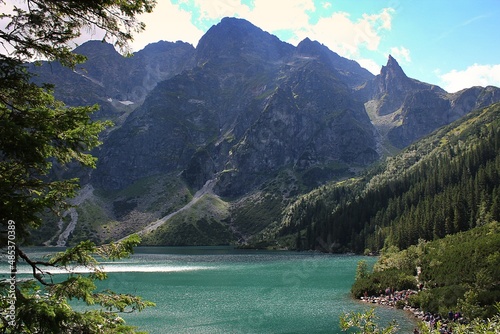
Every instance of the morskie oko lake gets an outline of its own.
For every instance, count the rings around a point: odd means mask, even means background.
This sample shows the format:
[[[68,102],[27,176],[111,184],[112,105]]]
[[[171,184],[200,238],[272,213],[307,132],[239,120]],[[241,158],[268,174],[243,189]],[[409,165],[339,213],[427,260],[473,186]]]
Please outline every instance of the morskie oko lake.
[[[116,292],[133,294],[156,303],[156,307],[147,308],[141,312],[120,314],[127,323],[152,334],[189,333],[340,333],[339,318],[343,312],[361,312],[369,310],[372,306],[352,299],[349,292],[354,279],[358,261],[363,259],[371,266],[377,258],[347,255],[336,255],[307,252],[244,250],[227,247],[138,247],[130,258],[102,264],[109,278],[97,284],[99,289],[110,289]],[[376,313],[382,325],[388,324],[394,318],[399,324],[399,333],[412,333],[416,322],[404,311],[376,306]],[[30,248],[29,253],[34,257],[61,250],[54,248]],[[0,268],[3,277],[7,270],[2,264]]]

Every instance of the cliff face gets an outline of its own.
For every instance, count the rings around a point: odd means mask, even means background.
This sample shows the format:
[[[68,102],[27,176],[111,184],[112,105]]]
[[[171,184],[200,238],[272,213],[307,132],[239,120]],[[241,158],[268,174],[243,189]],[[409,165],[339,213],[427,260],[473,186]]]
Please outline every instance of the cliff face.
[[[279,82],[279,86],[267,99],[257,119],[248,129],[243,137],[232,149],[225,169],[230,172],[222,175],[221,190],[224,195],[228,190],[232,193],[246,189],[263,181],[266,175],[271,175],[283,166],[292,166],[299,171],[334,162],[340,162],[350,165],[365,165],[377,159],[372,126],[363,109],[362,104],[353,99],[346,84],[340,82],[337,77],[337,73],[324,64],[315,60],[304,62],[300,59],[288,70],[289,76]]]
[[[381,72],[363,88],[357,92],[358,96],[367,101],[365,105],[375,126],[381,130],[382,137],[381,141],[388,140],[391,145],[400,149],[405,147],[442,126],[451,123],[469,112],[478,108],[500,101],[500,89],[493,87],[473,87],[451,95],[438,86],[427,84],[407,77],[403,70],[392,56],[389,56],[386,66],[382,66]]]
[[[306,56],[298,50],[243,20],[225,19],[219,25],[212,27],[200,41],[195,54],[197,66],[158,85],[150,94],[141,107],[130,116],[121,128],[112,133],[99,154],[100,158],[94,179],[102,188],[119,189],[146,175],[179,171],[191,186],[199,188],[209,179],[220,178],[216,188],[219,193],[229,196],[241,195],[268,179],[285,166],[303,168],[335,161],[350,164],[367,164],[377,159],[372,127],[361,103],[354,99],[350,89],[337,69],[343,67],[327,57],[309,52]],[[353,70],[368,76],[359,66]]]
[[[101,107],[94,117],[111,119],[120,125],[126,116],[126,112],[134,109],[142,103],[149,92],[155,87],[157,83],[172,77],[193,65],[194,48],[189,44],[181,42],[172,43],[168,42],[160,42],[150,45],[128,57],[124,57],[117,52],[112,45],[98,41],[89,41],[76,48],[73,52],[87,56],[87,62],[77,65],[74,70],[63,67],[58,63],[52,63],[42,62],[41,66],[37,66],[30,68],[38,75],[33,79],[37,82],[55,84],[55,96],[70,105],[88,105],[98,103]]]
[[[374,89],[373,96],[374,99],[379,101],[377,112],[377,115],[381,116],[389,114],[399,109],[407,97],[415,92],[426,91],[433,91],[444,94],[446,92],[438,87],[417,81],[406,76],[403,70],[395,59],[390,54],[386,66],[382,66],[380,73],[373,81],[372,85]]]

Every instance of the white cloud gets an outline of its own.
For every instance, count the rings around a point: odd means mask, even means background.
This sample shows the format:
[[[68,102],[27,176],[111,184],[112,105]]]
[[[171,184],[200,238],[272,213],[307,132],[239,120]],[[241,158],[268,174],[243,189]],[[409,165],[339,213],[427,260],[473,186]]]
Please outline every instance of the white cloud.
[[[260,28],[271,33],[280,30],[299,30],[308,25],[309,17],[307,11],[312,11],[316,9],[312,0],[254,0],[251,8],[241,3],[241,0],[193,0],[192,4],[192,8],[198,12],[200,21],[207,21],[219,20],[225,17],[237,17],[244,18]],[[196,29],[193,20],[192,15],[179,9],[176,6],[170,5],[170,1],[158,2],[153,14],[160,12],[174,12],[171,19],[163,18],[158,20],[159,24],[158,28],[154,27],[151,30],[167,30],[163,27],[170,21],[175,22],[176,27],[180,22],[181,26],[171,31],[177,32],[177,39],[186,40],[178,33],[186,29]],[[189,42],[195,45],[204,32],[200,32],[196,34],[191,34],[192,38]],[[146,31],[149,31],[150,21],[150,17],[145,17],[144,19],[148,26]],[[161,10],[160,6],[166,8]]]
[[[308,27],[297,35],[297,42],[307,37],[319,41],[324,44],[332,50],[344,56],[348,55],[351,56],[358,53],[358,48],[362,40],[367,41],[372,40],[376,36],[371,35],[371,30],[365,30],[362,22],[357,27],[356,23],[351,21],[348,13],[338,12],[327,18],[322,18],[313,26]],[[366,31],[370,34],[370,37],[367,37]]]
[[[147,44],[157,42],[161,40],[172,41],[177,41],[179,40],[193,44],[195,46],[205,32],[197,28],[192,22],[192,14],[182,10],[177,6],[172,4],[170,0],[159,0],[152,13],[148,13],[138,16],[138,20],[146,23],[146,30],[141,33],[134,33],[134,41],[130,43],[132,51],[137,51],[145,47]],[[73,40],[69,45],[74,46],[80,45],[89,40],[101,40],[105,35],[104,31],[94,26],[81,31],[81,36]],[[13,12],[13,5],[23,8],[27,8],[24,0],[4,0],[4,4],[0,2],[3,12],[7,14]],[[0,28],[5,29],[4,20],[0,20]],[[234,2],[239,2],[239,0],[231,0]],[[211,3],[213,1],[206,1]]]
[[[491,85],[500,87],[500,64],[492,65],[483,65],[475,64],[462,71],[454,70],[439,76],[442,82],[441,86],[449,92],[455,92],[465,88],[468,88],[474,86],[486,86]]]
[[[325,45],[331,50],[344,57],[356,60],[363,67],[367,69],[374,74],[380,73],[380,65],[373,60],[361,56],[361,50],[364,48],[370,51],[377,51],[379,47],[383,33],[391,29],[392,17],[394,10],[390,8],[384,8],[379,13],[369,15],[365,14],[357,20],[353,20],[348,13],[342,12],[335,12],[329,17],[319,19],[315,25],[307,24],[301,29],[296,29],[294,39],[287,41],[295,45],[306,37],[320,42]]]
[[[253,0],[251,8],[243,4],[239,0],[193,0],[194,7],[199,11],[199,20],[217,20],[229,15],[246,19],[262,29],[271,33],[276,33],[280,31],[288,31],[292,37],[285,41],[295,45],[306,37],[319,41],[342,56],[355,59],[360,58],[360,49],[365,48],[371,51],[378,50],[382,33],[391,29],[392,18],[395,11],[391,8],[384,8],[379,13],[371,14],[363,14],[358,20],[354,20],[345,12],[335,12],[329,17],[320,18],[314,25],[310,21],[310,14],[322,8],[316,8],[314,0]],[[203,33],[198,30],[191,24],[192,18],[188,13],[180,10],[175,6],[169,5],[169,1],[160,1],[153,15],[158,12],[173,12],[174,19],[170,20],[164,17],[161,21],[161,25],[150,29],[155,30],[173,30],[164,27],[169,21],[173,21],[178,28],[172,31],[179,32],[176,39],[187,40],[180,33],[190,30],[195,32],[190,34],[191,39],[187,41],[193,44],[195,39],[201,37]],[[330,2],[322,2],[319,6],[331,6]],[[159,6],[171,8],[163,10]],[[151,26],[149,18],[146,23]]]
[[[411,62],[410,50],[404,47],[392,47],[390,52],[392,56],[398,60],[399,61],[407,62],[407,63]]]
[[[361,59],[360,50],[364,48],[370,51],[378,50],[383,32],[390,30],[394,12],[393,8],[384,8],[379,13],[371,14],[363,14],[359,19],[353,20],[348,13],[336,12],[330,16],[321,18],[313,25],[310,21],[310,14],[322,8],[316,8],[314,0],[254,0],[251,8],[241,3],[241,0],[194,0],[185,2],[191,4],[198,12],[200,21],[218,20],[226,16],[233,16],[246,19],[262,29],[271,33],[276,33],[280,31],[288,31],[291,38],[286,41],[295,45],[306,37],[319,41],[342,56],[368,63],[366,59]],[[173,5],[169,0],[158,1],[153,13],[141,15],[139,19],[146,23],[146,31],[135,35],[135,40],[132,44],[133,51],[137,51],[149,43],[161,40],[174,41],[181,40],[196,45],[205,32],[196,27],[193,17],[193,13],[181,9],[182,0],[177,5]],[[319,6],[331,5],[329,2],[323,2]],[[373,63],[369,66],[373,68]]]
[[[385,8],[378,14],[373,14],[369,15],[367,14],[363,14],[363,21],[367,21],[372,23],[370,24],[378,30],[391,30],[392,24],[392,16],[395,11],[393,8]]]
[[[146,23],[146,30],[141,33],[134,36],[134,42],[132,42],[132,47],[135,52],[143,48],[148,44],[162,40],[170,41],[174,42],[179,40],[190,43],[196,46],[199,40],[205,32],[197,28],[192,22],[192,14],[180,9],[178,6],[174,5],[169,1],[161,0],[157,4],[152,13],[140,15],[139,20]]]
[[[324,2],[322,5],[322,6],[324,9],[328,9],[332,7],[332,4],[329,2]]]
[[[333,13],[330,17],[322,18],[314,25],[308,25],[302,30],[297,32],[296,37],[296,42],[306,37],[322,42],[329,48],[342,56],[354,59],[360,58],[360,53],[361,47],[371,51],[376,51],[379,46],[383,32],[391,29],[392,14],[394,10],[390,8],[384,8],[380,13],[368,15],[364,14],[359,20],[352,20],[349,14],[344,12],[339,12]]]
[[[271,32],[279,30],[300,30],[309,25],[309,16],[308,11],[315,11],[315,6],[313,0],[275,0],[271,1],[267,0],[253,0],[254,7],[248,14],[247,19],[264,30]]]
[[[146,23],[146,31],[134,35],[134,40],[131,45],[133,51],[137,51],[149,44],[160,40],[173,41],[181,40],[196,45],[205,32],[196,26],[198,22],[194,22],[194,13],[183,9],[185,5],[189,4],[198,11],[197,19],[203,21],[218,20],[226,16],[232,16],[244,18],[266,31],[276,34],[280,31],[288,31],[287,36],[293,36],[286,41],[295,45],[306,37],[319,41],[342,56],[357,60],[372,69],[374,63],[362,58],[359,51],[363,48],[372,51],[377,51],[381,40],[382,33],[391,29],[392,18],[394,10],[390,8],[386,8],[375,14],[363,14],[359,19],[353,20],[348,13],[336,12],[330,16],[321,18],[313,25],[310,21],[310,13],[333,6],[330,1],[320,1],[317,9],[314,0],[253,0],[251,8],[243,4],[238,0],[179,0],[177,5],[172,4],[170,0],[159,0],[152,13],[142,15],[137,18]],[[82,36],[74,42],[81,44],[90,39],[102,39],[104,32],[97,30],[82,31]],[[5,0],[9,3],[17,0]]]
[[[307,11],[315,11],[313,0],[254,0],[252,9],[241,3],[241,0],[193,0],[192,5],[199,13],[199,21],[214,20],[219,20],[225,17],[238,17],[246,19],[264,30],[272,33],[278,30],[300,30],[308,25],[309,17]],[[138,42],[132,43],[136,51],[139,44],[142,48],[148,43],[157,41],[161,39],[174,41],[181,40],[196,45],[199,40],[205,32],[196,28],[192,14],[180,9],[181,0],[179,6],[172,5],[170,1],[163,0],[158,2],[152,14],[145,14],[139,18],[146,23],[146,31],[136,36]]]
[[[375,75],[379,74],[381,69],[381,65],[375,62],[374,60],[366,58],[357,58],[356,60],[360,65],[361,66],[366,69],[370,72]]]
[[[194,0],[195,5],[200,11],[201,19],[220,19],[224,17],[231,16],[244,16],[249,12],[249,8],[245,5],[242,4],[240,0],[213,0],[209,1],[203,0]]]

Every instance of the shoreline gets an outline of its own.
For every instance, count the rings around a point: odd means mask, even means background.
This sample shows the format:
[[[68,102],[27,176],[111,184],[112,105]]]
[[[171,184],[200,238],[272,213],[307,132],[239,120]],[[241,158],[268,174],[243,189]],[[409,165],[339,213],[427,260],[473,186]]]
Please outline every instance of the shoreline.
[[[394,309],[398,309],[406,311],[415,320],[426,324],[430,328],[436,328],[437,324],[440,323],[442,333],[451,333],[448,329],[448,323],[457,321],[461,323],[463,319],[460,313],[455,314],[451,313],[452,318],[444,318],[439,315],[435,315],[417,308],[408,305],[408,299],[411,295],[415,295],[419,291],[407,289],[409,290],[395,291],[391,293],[382,294],[378,296],[365,296],[360,298],[359,300],[364,303],[369,303]],[[420,333],[417,328],[415,333]]]
[[[405,311],[410,314],[417,320],[424,321],[425,319],[425,313],[420,309],[409,306],[407,302],[407,298],[412,295],[417,294],[418,291],[414,290],[404,290],[400,291],[395,291],[392,295],[369,296],[361,297],[359,300],[364,303],[369,303],[396,309],[400,309]],[[401,308],[398,306],[398,302],[400,305],[404,303]]]

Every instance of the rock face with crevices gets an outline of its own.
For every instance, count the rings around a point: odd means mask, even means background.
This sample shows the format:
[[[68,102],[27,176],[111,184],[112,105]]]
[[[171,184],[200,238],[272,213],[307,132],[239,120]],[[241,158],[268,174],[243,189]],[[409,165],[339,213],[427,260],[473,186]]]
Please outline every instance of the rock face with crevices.
[[[400,149],[405,147],[442,126],[449,124],[473,110],[487,106],[500,100],[500,89],[493,87],[474,87],[452,94],[448,93],[440,87],[422,82],[408,77],[395,59],[389,55],[387,64],[381,68],[380,74],[370,81],[361,89],[357,93],[360,98],[366,101],[365,106],[368,110],[375,125],[382,120],[384,121],[386,139],[394,146]]]
[[[285,167],[305,169],[330,163],[366,165],[377,159],[373,128],[361,102],[355,99],[351,92],[353,83],[372,76],[357,64],[342,58],[315,42],[306,39],[297,49],[243,20],[227,18],[209,30],[199,43],[194,56],[197,66],[157,85],[140,108],[131,115],[120,129],[113,132],[103,146],[94,180],[101,188],[120,189],[143,176],[178,171],[192,187],[199,188],[209,179],[217,178],[216,193],[226,196],[240,196],[260,185]],[[350,73],[356,78],[345,82]]]
[[[111,44],[95,41],[89,41],[76,48],[73,52],[87,56],[87,62],[77,65],[73,70],[64,67],[57,63],[41,62],[41,66],[32,66],[31,70],[38,76],[34,77],[34,82],[55,84],[55,96],[70,105],[89,105],[97,103],[101,108],[94,117],[111,119],[119,125],[123,122],[120,116],[128,109],[133,109],[142,103],[148,94],[159,82],[170,78],[193,66],[194,47],[188,43],[180,42],[173,43],[161,41],[147,46],[141,50],[128,57],[119,54]]]

